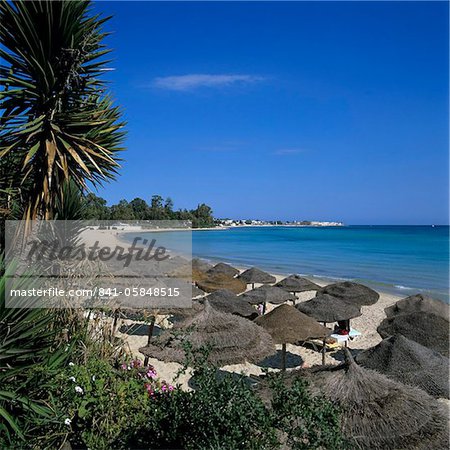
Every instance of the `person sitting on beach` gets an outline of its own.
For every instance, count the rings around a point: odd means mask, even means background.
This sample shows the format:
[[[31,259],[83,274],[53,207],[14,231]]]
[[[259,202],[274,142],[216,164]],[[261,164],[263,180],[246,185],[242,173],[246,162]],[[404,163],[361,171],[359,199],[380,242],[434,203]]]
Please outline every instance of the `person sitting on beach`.
[[[337,322],[337,326],[335,326],[334,332],[335,334],[344,335],[348,335],[350,332],[350,325],[349,320],[345,320],[343,321],[339,321]]]

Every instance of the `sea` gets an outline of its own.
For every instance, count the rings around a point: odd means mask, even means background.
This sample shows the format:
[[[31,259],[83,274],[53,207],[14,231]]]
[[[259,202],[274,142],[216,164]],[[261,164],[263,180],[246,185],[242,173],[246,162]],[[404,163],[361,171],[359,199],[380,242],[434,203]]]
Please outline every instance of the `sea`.
[[[345,280],[355,281],[372,287],[377,290],[403,296],[421,293],[449,302],[449,226],[352,226],[332,227],[251,226],[247,227],[236,227],[224,230],[208,230],[192,232],[192,255],[212,261],[224,261],[242,268],[256,266],[271,273],[286,274],[295,273],[325,282],[333,282]],[[171,232],[170,239],[174,241],[187,239],[185,232]]]

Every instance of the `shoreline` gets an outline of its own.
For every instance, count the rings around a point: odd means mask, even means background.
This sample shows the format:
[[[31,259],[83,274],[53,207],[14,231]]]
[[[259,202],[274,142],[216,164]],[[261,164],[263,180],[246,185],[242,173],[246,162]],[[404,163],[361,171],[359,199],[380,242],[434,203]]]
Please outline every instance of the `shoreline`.
[[[378,326],[385,317],[384,309],[396,303],[403,296],[390,294],[378,291],[380,295],[378,302],[370,306],[361,307],[362,315],[351,321],[352,326],[363,334],[349,344],[354,355],[360,351],[376,345],[382,340],[376,330]],[[146,333],[141,333],[142,328],[147,326],[146,322],[128,319],[120,319],[117,329],[116,335],[123,339],[130,355],[143,359],[143,355],[139,352],[139,348],[146,345],[147,338]],[[288,367],[294,368],[304,363],[308,366],[321,364],[321,353],[307,346],[287,344],[287,359]],[[119,235],[113,232],[117,230],[87,230],[82,237],[86,244],[99,239],[104,245],[123,245]],[[172,362],[166,363],[150,357],[149,363],[153,365],[163,380],[173,380],[181,365]],[[247,363],[223,366],[221,370],[229,372],[243,374],[247,376],[258,376],[264,373],[263,366]],[[282,346],[277,346],[277,353],[264,361],[264,367],[268,367],[270,371],[279,369],[280,356],[279,351]],[[344,356],[343,351],[339,349],[327,354],[327,363],[336,365],[342,361]],[[156,335],[163,328],[170,326],[166,315],[158,315],[156,323]],[[190,389],[189,382],[191,375],[189,371],[177,380],[183,389]],[[299,293],[297,303],[309,300],[315,296],[315,291]],[[277,282],[290,274],[271,273],[275,276]],[[325,280],[312,280],[322,286],[328,284]],[[242,271],[247,268],[240,265],[234,266]],[[274,305],[268,304],[267,312],[273,309]],[[249,284],[247,290],[252,289]]]
[[[397,285],[383,285],[383,283],[378,281],[353,278],[345,278],[331,275],[326,276],[311,274],[298,273],[299,275],[311,280],[320,285],[324,285],[344,281],[350,281],[365,284],[381,294],[402,298],[419,293],[434,296],[425,289]],[[229,227],[185,229],[178,229],[174,228],[164,229],[152,229],[144,230],[140,228],[125,230],[86,230],[82,233],[89,233],[93,236],[95,235],[98,239],[88,239],[89,245],[100,238],[105,239],[105,245],[112,246],[128,244],[131,242],[126,239],[126,235],[138,232],[158,233],[163,232],[192,231],[223,231],[235,228],[252,227],[250,226],[245,226],[241,227]],[[192,253],[192,255],[178,255],[189,259],[189,257],[203,259],[213,264],[224,262],[240,269],[244,269],[252,266],[252,263],[245,264],[242,262],[237,262],[223,258],[216,257],[213,255],[199,255]],[[277,277],[291,275],[285,271],[281,271],[266,267],[262,264],[255,263],[253,264]],[[446,303],[445,299],[437,297],[437,299]],[[253,226],[254,229],[261,226]],[[315,229],[321,227],[311,227]]]

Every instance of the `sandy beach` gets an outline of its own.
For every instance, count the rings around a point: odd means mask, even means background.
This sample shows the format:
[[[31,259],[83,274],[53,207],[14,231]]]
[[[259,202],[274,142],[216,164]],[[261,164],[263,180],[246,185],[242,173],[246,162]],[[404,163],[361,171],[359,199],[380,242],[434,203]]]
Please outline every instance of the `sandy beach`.
[[[351,326],[360,332],[362,336],[359,336],[349,343],[350,350],[355,354],[359,351],[374,346],[382,340],[375,329],[386,316],[384,309],[397,301],[402,297],[380,292],[380,298],[376,304],[362,307],[362,316],[351,320]],[[125,319],[120,319],[117,328],[117,336],[124,340],[132,357],[144,358],[138,349],[147,343],[147,325],[143,322]],[[287,370],[303,365],[310,366],[321,363],[321,354],[310,346],[304,346],[287,344]],[[225,366],[220,369],[224,371],[244,374],[248,376],[257,376],[262,374],[264,366],[270,370],[279,370],[281,346],[277,346],[278,353],[263,361],[258,365],[248,363]],[[86,245],[91,245],[98,240],[102,245],[109,246],[123,245],[124,241],[120,239],[121,232],[117,230],[106,230],[90,229],[84,231],[81,236]],[[176,363],[166,363],[150,357],[149,363],[153,365],[161,378],[169,382],[173,381],[182,366]],[[337,364],[343,360],[343,350],[327,352],[327,364]],[[154,335],[170,325],[166,316],[157,316]],[[179,376],[176,382],[184,388],[189,388],[190,372]],[[315,291],[299,293],[297,303],[307,301],[315,296]],[[277,282],[291,274],[275,275]],[[274,306],[269,304],[267,310],[271,310]],[[246,268],[238,268],[242,271]],[[321,286],[325,284],[318,282]]]

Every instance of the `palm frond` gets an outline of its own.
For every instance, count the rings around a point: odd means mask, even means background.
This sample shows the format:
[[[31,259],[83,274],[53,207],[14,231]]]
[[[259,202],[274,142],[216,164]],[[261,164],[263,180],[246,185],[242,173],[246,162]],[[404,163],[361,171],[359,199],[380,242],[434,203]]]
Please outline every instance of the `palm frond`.
[[[100,77],[107,69],[108,60],[104,57],[110,52],[102,42],[106,34],[101,27],[109,19],[91,15],[91,2],[78,0],[67,2],[15,1],[11,2],[0,0],[0,42],[4,49],[0,49],[0,57],[4,61],[0,66],[0,79],[3,89],[0,93],[0,156],[13,158],[20,177],[20,186],[27,186],[28,197],[26,207],[25,218],[53,218],[58,191],[65,180],[72,179],[80,189],[85,189],[88,182],[95,185],[114,177],[119,166],[119,156],[124,136],[121,112],[106,93],[106,82]]]

